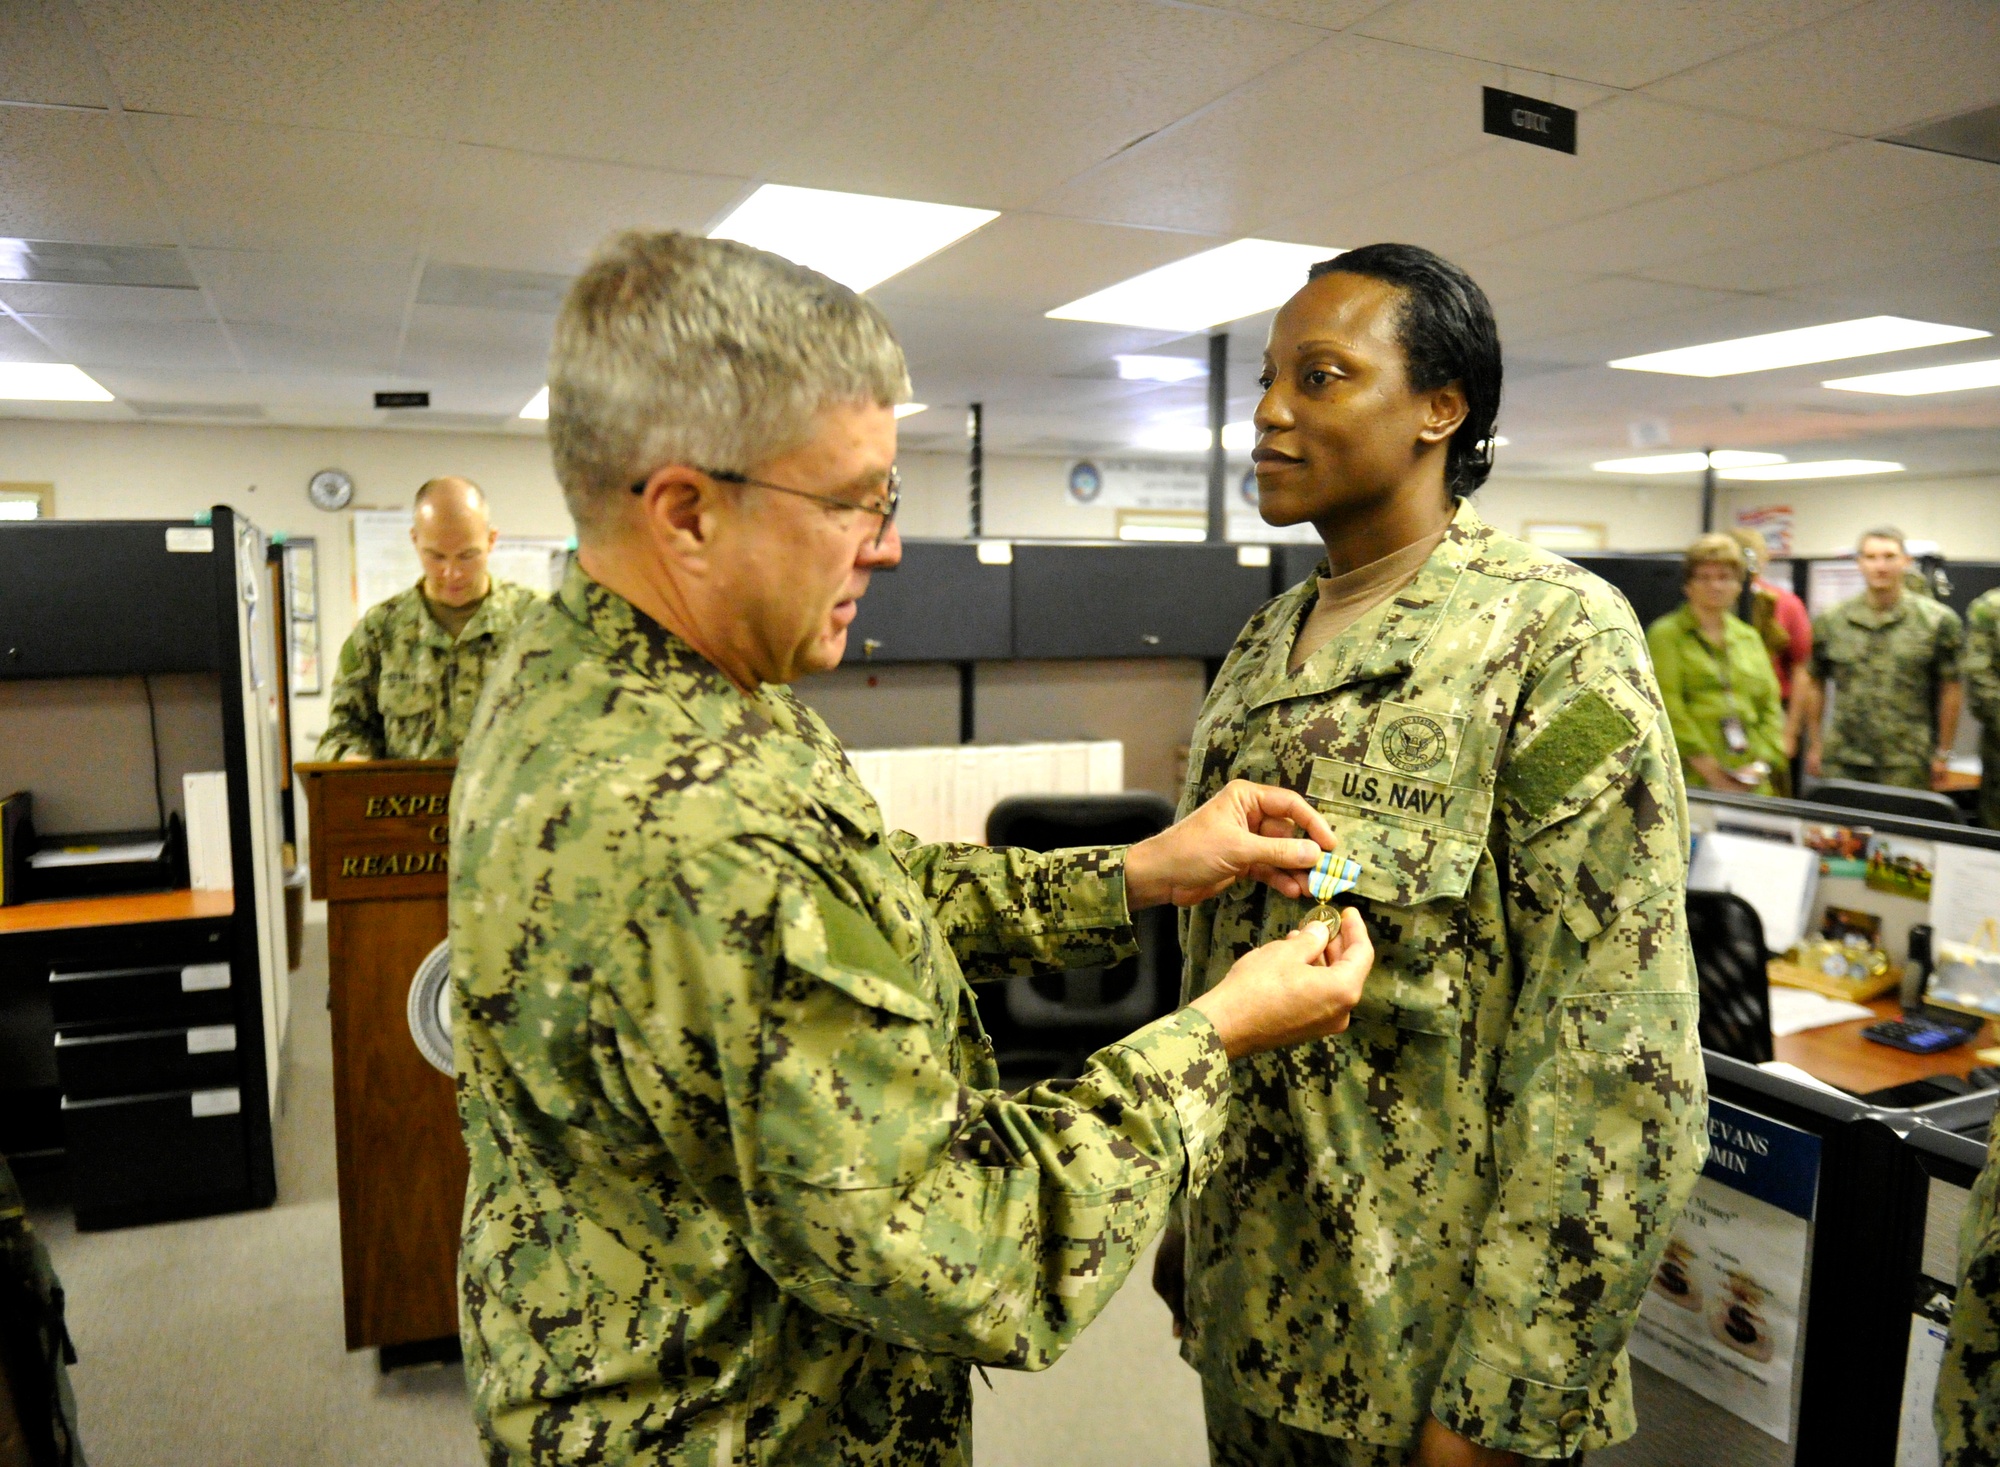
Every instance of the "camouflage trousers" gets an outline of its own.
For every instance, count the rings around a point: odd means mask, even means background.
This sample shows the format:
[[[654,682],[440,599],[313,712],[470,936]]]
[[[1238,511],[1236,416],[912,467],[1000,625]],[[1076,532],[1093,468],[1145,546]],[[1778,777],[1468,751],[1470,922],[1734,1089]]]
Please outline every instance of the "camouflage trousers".
[[[1890,765],[1882,764],[1863,766],[1849,765],[1827,758],[1822,765],[1822,777],[1838,778],[1885,785],[1925,790],[1931,789],[1931,768],[1929,762]]]
[[[1388,1447],[1338,1438],[1291,1426],[1258,1415],[1204,1379],[1203,1402],[1211,1467],[1404,1467],[1410,1448]],[[1571,1467],[1580,1467],[1583,1455],[1561,1460]]]

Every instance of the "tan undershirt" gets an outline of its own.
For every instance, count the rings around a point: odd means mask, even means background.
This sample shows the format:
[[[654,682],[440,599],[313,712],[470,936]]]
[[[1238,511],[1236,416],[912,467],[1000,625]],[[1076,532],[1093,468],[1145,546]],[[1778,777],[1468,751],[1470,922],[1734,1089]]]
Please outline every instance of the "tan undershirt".
[[[455,640],[478,611],[486,598],[482,597],[478,600],[456,607],[441,605],[425,595],[424,599],[428,612]]]
[[[1449,520],[1436,533],[1349,572],[1318,581],[1319,597],[1299,628],[1288,662],[1288,671],[1296,672],[1312,655],[1354,625],[1362,616],[1412,581],[1449,530]]]

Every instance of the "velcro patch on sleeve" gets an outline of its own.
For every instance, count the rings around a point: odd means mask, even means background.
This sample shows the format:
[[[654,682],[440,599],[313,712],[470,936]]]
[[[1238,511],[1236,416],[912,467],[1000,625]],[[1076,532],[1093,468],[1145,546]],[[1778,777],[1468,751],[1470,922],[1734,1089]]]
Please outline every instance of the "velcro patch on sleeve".
[[[1543,818],[1576,787],[1580,780],[1607,757],[1631,741],[1640,730],[1631,719],[1594,687],[1581,694],[1509,764],[1503,777],[1507,791],[1534,820]]]

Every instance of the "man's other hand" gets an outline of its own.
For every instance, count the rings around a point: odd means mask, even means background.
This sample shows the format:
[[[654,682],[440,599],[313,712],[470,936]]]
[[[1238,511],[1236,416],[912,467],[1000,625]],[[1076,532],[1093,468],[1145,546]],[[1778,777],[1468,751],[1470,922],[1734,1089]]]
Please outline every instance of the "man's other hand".
[[[1299,793],[1234,779],[1204,805],[1168,829],[1129,848],[1126,859],[1127,903],[1134,911],[1168,902],[1186,907],[1217,895],[1243,878],[1261,880],[1288,898],[1307,896],[1306,873],[1336,842],[1326,819]]]
[[[1415,1451],[1408,1460],[1408,1467],[1517,1467],[1525,1461],[1519,1454],[1485,1447],[1458,1434],[1433,1417],[1426,1417]]]
[[[1265,944],[1239,958],[1222,981],[1190,1003],[1212,1022],[1231,1060],[1344,1032],[1374,960],[1374,951],[1358,911],[1343,910],[1337,929],[1320,922],[1308,922],[1288,937]]]
[[[1167,1306],[1172,1318],[1172,1332],[1175,1339],[1183,1338],[1186,1330],[1185,1305],[1185,1264],[1186,1236],[1181,1224],[1177,1221],[1169,1224],[1160,1236],[1154,1260],[1151,1283],[1155,1292]]]

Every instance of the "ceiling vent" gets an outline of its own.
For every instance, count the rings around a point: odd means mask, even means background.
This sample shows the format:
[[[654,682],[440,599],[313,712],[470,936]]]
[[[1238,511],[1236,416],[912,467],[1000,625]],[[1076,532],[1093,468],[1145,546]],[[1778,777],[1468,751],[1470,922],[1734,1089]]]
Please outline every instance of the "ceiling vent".
[[[477,308],[554,315],[558,310],[571,282],[569,276],[427,262],[416,297],[417,304]]]
[[[152,401],[128,398],[122,399],[126,405],[143,416],[178,418],[209,418],[239,420],[257,420],[266,417],[262,405],[246,403],[219,403]]]
[[[41,283],[139,286],[169,289],[199,289],[176,248],[159,246],[106,246],[18,239],[0,239],[0,279]]]
[[[2000,104],[1974,110],[1898,134],[1884,136],[1881,140],[1894,144],[1993,163],[2000,163]]]

